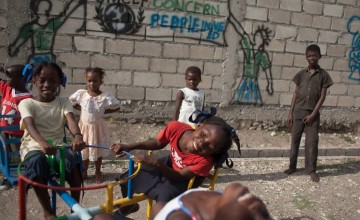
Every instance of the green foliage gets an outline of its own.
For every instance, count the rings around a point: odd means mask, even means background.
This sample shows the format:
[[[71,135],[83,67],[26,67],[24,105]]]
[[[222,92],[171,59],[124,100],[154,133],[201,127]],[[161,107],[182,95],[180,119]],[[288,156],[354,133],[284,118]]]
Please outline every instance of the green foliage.
[[[337,136],[344,140],[346,142],[352,144],[356,143],[356,141],[351,137],[347,135],[341,134],[337,134]]]
[[[333,214],[328,214],[325,216],[326,220],[336,220]]]
[[[294,197],[293,202],[293,203],[296,208],[301,210],[306,209],[310,209],[314,207],[315,205],[315,204],[304,196],[298,195]]]
[[[149,135],[146,137],[146,140],[152,140],[156,138]]]

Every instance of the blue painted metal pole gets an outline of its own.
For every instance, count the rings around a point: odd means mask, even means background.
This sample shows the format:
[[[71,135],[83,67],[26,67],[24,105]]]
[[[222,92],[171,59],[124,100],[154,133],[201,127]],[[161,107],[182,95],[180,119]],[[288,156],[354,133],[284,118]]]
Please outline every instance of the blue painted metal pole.
[[[73,198],[72,198],[70,194],[65,191],[60,190],[56,192],[59,194],[59,195],[68,206],[76,213],[77,213],[78,217],[83,220],[88,220],[92,218],[91,214],[88,212],[90,211],[85,208],[81,207],[79,203]],[[49,181],[50,185],[55,186],[59,186],[59,184],[55,181],[51,181],[53,180]]]
[[[100,206],[97,206],[88,208],[87,209],[91,216],[95,216],[97,214],[102,213],[102,210]],[[71,220],[78,220],[79,218],[77,213],[71,213],[65,216],[68,218],[66,219]]]
[[[129,160],[129,167],[128,176],[131,176],[133,174],[134,166],[133,158],[130,155]],[[130,200],[131,199],[133,195],[132,194],[132,179],[129,179],[128,182],[128,189],[127,196]]]

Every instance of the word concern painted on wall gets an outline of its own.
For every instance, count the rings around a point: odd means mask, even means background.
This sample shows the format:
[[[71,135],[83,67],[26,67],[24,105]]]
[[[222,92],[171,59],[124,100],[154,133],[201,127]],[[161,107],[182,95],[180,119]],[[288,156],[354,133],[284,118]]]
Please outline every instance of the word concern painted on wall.
[[[129,35],[144,36],[144,38],[173,38],[174,42],[178,38],[185,38],[208,42],[217,45],[224,45],[224,37],[226,26],[226,15],[222,15],[221,8],[227,8],[227,2],[222,3],[187,0],[96,0],[94,4],[88,4],[86,8],[90,11],[94,11],[96,15],[93,18],[95,22],[88,22],[86,30],[91,31],[112,33],[116,35]],[[150,31],[145,31],[147,29]]]
[[[164,28],[168,28],[171,30],[179,30],[181,34],[182,32],[193,33],[203,33],[204,39],[210,41],[214,41],[220,38],[220,37],[224,31],[225,27],[225,21],[217,21],[213,20],[213,21],[204,20],[200,17],[189,15],[191,16],[182,16],[163,14],[152,14],[151,19],[150,28],[155,28],[153,27],[159,26]]]
[[[167,29],[176,33],[181,33],[178,35],[174,34],[175,37],[189,38],[196,39],[222,45],[223,43],[223,37],[226,25],[226,17],[220,14],[220,4],[212,2],[204,2],[189,0],[151,0],[149,7],[150,9],[154,9],[158,12],[150,13],[150,28],[156,28],[158,27]]]

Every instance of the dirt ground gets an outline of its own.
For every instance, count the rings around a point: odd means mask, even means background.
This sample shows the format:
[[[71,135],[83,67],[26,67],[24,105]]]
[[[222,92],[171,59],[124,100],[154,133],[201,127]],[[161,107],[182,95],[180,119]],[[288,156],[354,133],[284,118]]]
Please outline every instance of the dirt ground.
[[[216,185],[216,189],[223,189],[229,182],[239,182],[247,186],[256,195],[263,199],[274,219],[324,219],[328,220],[341,219],[360,220],[360,186],[360,157],[349,158],[337,157],[322,158],[318,160],[320,180],[319,184],[309,181],[309,176],[305,175],[302,168],[304,163],[303,158],[298,159],[300,171],[291,176],[287,176],[282,172],[288,167],[288,158],[282,158],[234,159],[235,164],[234,168],[222,170]],[[112,141],[126,143],[146,140],[150,138],[155,138],[157,133],[164,126],[160,124],[143,124],[109,120]],[[289,148],[290,133],[278,131],[254,130],[240,130],[238,132],[243,148]],[[329,134],[321,134],[319,147],[359,147],[360,138],[353,134]],[[0,211],[1,219],[17,219],[17,191],[15,187],[0,192],[0,200],[2,204]],[[126,169],[126,162],[119,160],[111,159],[104,161],[103,170],[106,183],[114,180],[117,175]],[[96,190],[94,191],[86,191],[81,204],[85,207],[91,207],[105,203],[105,190]],[[42,219],[42,212],[33,191],[30,189],[27,200],[27,219]],[[139,212],[129,215],[133,219],[145,219],[145,213],[146,205],[143,201]],[[58,215],[69,213],[69,210],[59,198],[57,211]],[[90,176],[85,185],[95,185],[93,173],[95,167],[91,163],[89,172]],[[115,188],[115,198],[120,198],[119,188]],[[0,175],[0,181],[4,177]]]

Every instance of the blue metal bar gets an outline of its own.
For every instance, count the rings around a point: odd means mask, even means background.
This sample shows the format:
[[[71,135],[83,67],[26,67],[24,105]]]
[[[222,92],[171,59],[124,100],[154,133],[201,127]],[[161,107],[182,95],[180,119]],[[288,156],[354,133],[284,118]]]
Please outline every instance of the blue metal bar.
[[[13,114],[15,115],[0,115],[0,118],[18,118],[22,117],[18,114]]]
[[[19,125],[10,125],[8,126],[2,126],[0,127],[0,131],[5,131],[16,130],[20,130],[20,129]]]
[[[88,208],[87,209],[91,216],[96,216],[94,215],[98,214],[102,212],[102,210],[100,206],[97,206]],[[79,218],[78,214],[76,213],[73,213],[66,215],[67,219],[70,220],[78,220]]]
[[[131,155],[129,158],[129,167],[128,176],[131,176],[133,174],[134,170],[134,163]],[[129,179],[128,182],[128,189],[127,196],[130,200],[131,199],[133,195],[132,194],[132,179]]]
[[[52,189],[51,192],[51,207],[55,214],[56,212],[56,191]]]
[[[91,145],[87,145],[88,147],[95,148],[106,149],[110,150],[110,147],[109,146],[105,146]]]
[[[72,198],[70,194],[65,191],[61,190],[57,190],[59,191],[56,191],[66,204],[76,213],[80,219],[85,219],[87,220],[92,218],[91,214],[90,214],[88,209],[81,207],[77,201],[73,198]],[[50,185],[55,186],[59,186],[59,184],[55,181],[50,180],[49,183]]]
[[[4,140],[5,144],[16,144],[21,143],[21,138],[12,138],[10,139],[6,139]]]

